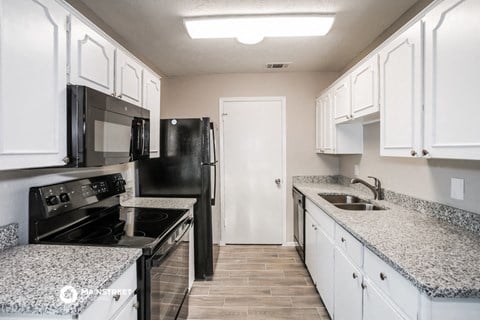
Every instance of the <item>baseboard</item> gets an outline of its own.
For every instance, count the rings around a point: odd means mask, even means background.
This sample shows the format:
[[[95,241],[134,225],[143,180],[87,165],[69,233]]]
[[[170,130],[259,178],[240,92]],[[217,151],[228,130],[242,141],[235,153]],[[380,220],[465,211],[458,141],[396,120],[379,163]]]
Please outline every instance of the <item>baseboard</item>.
[[[294,247],[296,246],[296,242],[287,242],[282,245],[283,246],[290,247]]]

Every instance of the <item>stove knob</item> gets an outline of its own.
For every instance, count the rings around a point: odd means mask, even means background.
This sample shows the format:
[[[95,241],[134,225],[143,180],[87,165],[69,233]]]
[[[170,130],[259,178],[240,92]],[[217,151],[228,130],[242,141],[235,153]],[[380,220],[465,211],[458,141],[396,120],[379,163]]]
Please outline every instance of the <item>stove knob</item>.
[[[59,202],[59,200],[57,196],[55,195],[53,195],[46,198],[46,202],[48,206],[57,205]]]
[[[69,195],[67,193],[63,193],[61,194],[60,195],[60,200],[62,203],[65,202],[69,202],[70,200]]]

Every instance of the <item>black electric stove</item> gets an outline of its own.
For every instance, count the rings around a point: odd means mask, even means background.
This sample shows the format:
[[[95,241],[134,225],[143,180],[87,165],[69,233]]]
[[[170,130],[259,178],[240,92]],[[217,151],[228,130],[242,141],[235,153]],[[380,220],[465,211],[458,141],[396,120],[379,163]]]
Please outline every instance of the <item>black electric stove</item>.
[[[176,319],[188,290],[189,264],[189,232],[193,224],[193,214],[187,210],[124,207],[120,205],[119,195],[125,192],[125,182],[120,174],[108,175],[64,182],[59,184],[31,188],[29,206],[29,240],[32,243],[129,247],[142,249],[143,255],[137,262],[138,298],[140,305],[138,318],[142,320],[157,319],[168,319],[162,316],[167,313],[170,319]],[[169,260],[174,260],[177,270],[174,271],[178,278],[176,286],[178,305],[152,301],[165,284],[154,282],[158,279],[166,278],[158,275],[164,271],[166,265],[171,264]]]

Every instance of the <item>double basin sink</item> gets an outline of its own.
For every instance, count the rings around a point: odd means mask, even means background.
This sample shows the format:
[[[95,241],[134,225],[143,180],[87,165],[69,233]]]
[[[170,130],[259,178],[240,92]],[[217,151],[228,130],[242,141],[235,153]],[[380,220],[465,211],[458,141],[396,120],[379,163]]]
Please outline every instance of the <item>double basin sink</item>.
[[[371,202],[352,195],[342,194],[325,194],[319,193],[318,195],[338,208],[345,210],[360,211],[370,211],[385,210],[386,208],[373,204]]]

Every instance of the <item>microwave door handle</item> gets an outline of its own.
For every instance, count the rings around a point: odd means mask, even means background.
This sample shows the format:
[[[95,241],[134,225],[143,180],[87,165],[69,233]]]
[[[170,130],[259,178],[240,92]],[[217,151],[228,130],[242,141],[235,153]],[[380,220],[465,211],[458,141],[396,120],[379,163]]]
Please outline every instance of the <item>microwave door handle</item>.
[[[142,144],[141,149],[141,153],[139,154],[144,155],[145,153],[145,120],[142,120],[141,138]]]

